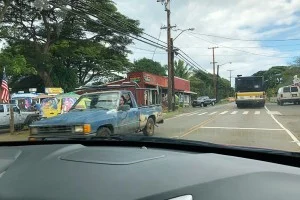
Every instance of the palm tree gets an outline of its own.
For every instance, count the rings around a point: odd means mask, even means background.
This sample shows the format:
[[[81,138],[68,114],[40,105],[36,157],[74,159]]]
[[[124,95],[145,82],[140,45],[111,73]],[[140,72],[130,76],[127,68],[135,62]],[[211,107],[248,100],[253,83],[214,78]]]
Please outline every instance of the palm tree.
[[[190,78],[192,74],[191,69],[188,64],[185,64],[184,61],[180,60],[176,61],[175,60],[174,67],[174,72],[175,76],[185,79],[189,79]]]

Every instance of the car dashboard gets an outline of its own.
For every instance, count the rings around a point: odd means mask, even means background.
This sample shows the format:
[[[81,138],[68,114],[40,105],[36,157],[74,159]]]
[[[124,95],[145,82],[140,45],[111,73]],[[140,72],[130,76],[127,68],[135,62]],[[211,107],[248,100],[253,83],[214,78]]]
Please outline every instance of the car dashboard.
[[[266,199],[299,199],[300,172],[299,168],[255,160],[212,153],[199,153],[142,146],[136,147],[101,146],[86,146],[79,144],[53,144],[49,145],[36,145],[5,147],[0,147],[0,200],[35,200],[39,199],[56,200],[62,199],[67,200],[77,200],[122,199],[167,199],[186,200],[190,199],[213,200],[221,199],[228,200],[241,199],[245,200]]]

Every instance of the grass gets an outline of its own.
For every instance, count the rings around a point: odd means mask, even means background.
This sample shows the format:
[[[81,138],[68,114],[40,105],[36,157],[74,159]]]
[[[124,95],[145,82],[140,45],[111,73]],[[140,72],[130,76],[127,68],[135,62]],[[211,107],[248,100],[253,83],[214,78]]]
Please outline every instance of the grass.
[[[1,132],[0,135],[0,141],[24,141],[28,139],[29,134],[29,130],[23,130],[25,131],[20,131],[16,132],[13,134],[12,134],[5,132]]]

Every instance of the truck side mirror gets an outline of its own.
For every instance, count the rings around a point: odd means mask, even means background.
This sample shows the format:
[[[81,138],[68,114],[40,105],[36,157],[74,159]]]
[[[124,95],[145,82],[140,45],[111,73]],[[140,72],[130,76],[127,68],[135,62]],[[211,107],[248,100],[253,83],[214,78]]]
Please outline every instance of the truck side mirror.
[[[126,111],[130,110],[130,106],[128,105],[122,105],[118,107],[118,111]]]

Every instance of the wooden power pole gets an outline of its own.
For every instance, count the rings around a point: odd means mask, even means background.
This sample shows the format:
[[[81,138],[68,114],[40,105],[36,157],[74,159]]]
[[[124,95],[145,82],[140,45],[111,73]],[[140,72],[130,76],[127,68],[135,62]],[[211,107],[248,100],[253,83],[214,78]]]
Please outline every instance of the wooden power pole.
[[[213,60],[212,65],[213,63],[213,77],[214,91],[214,97],[217,98],[217,90],[216,86],[217,88],[216,79],[216,75],[215,70],[216,72],[215,65],[217,62],[215,62],[215,49],[219,47],[211,47],[207,49],[212,49],[213,56]]]

